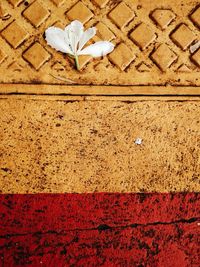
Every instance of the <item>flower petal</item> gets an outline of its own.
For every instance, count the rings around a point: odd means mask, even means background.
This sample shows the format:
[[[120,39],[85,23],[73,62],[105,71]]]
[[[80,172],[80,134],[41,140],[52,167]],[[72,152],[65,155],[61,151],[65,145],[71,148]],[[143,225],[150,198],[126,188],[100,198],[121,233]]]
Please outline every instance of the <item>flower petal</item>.
[[[97,57],[104,56],[109,53],[113,51],[114,47],[114,46],[111,42],[105,41],[99,41],[87,47],[78,53],[78,55],[90,55],[94,57]]]
[[[83,25],[80,21],[76,20],[71,23],[72,29],[75,35],[77,36],[78,40],[79,41],[83,33],[84,28]]]
[[[72,52],[70,48],[66,42],[65,39],[65,33],[62,29],[55,27],[49,27],[45,32],[45,40],[46,40],[48,45],[49,45],[53,48],[60,52],[72,54]]]
[[[72,50],[74,54],[76,54],[78,47],[78,42],[80,41],[81,37],[83,34],[83,29],[84,29],[83,25],[80,21],[76,20],[72,22],[65,28],[66,38],[68,43]]]
[[[97,28],[94,27],[90,28],[83,33],[81,38],[79,42],[79,47],[78,51],[80,51],[84,46],[96,33],[96,29]]]

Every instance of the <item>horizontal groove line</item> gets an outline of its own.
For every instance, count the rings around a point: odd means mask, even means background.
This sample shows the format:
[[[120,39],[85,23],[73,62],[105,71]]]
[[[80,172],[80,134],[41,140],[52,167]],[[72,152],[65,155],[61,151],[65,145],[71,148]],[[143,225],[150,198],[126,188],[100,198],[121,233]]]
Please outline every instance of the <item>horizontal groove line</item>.
[[[109,96],[114,97],[123,97],[121,96],[129,97],[133,96],[150,97],[168,97],[172,96],[179,97],[187,96],[200,97],[200,87],[188,86],[163,86],[165,88],[161,88],[162,86],[135,86],[110,86],[106,85],[101,86],[93,85],[57,85],[33,84],[0,84],[0,95],[35,95],[35,96],[39,95],[48,96],[52,95],[57,96],[98,96],[105,97]]]

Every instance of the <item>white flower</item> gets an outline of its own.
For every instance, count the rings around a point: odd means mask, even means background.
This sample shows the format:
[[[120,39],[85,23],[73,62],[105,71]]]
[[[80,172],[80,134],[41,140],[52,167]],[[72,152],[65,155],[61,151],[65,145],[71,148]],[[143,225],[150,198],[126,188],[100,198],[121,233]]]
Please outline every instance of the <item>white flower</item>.
[[[56,27],[49,27],[45,32],[47,44],[58,51],[65,53],[74,58],[76,63],[77,69],[79,69],[78,56],[81,55],[90,55],[93,57],[99,57],[104,56],[109,53],[113,51],[114,46],[111,42],[107,41],[99,41],[85,48],[84,47],[87,42],[92,38],[93,38],[96,33],[96,28],[94,27],[90,28],[85,31],[82,23],[76,20],[72,22],[67,26],[66,26],[64,30]]]

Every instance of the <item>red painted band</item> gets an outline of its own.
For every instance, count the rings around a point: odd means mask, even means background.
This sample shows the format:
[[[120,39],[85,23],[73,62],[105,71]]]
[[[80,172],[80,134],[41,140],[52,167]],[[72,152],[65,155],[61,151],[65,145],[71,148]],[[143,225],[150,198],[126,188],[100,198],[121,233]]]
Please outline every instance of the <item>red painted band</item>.
[[[161,194],[157,193],[141,194],[95,193],[93,194],[46,194],[24,195],[0,195],[0,266],[51,266],[120,266],[143,266],[178,267],[199,266],[198,242],[200,209],[200,195],[196,193]]]

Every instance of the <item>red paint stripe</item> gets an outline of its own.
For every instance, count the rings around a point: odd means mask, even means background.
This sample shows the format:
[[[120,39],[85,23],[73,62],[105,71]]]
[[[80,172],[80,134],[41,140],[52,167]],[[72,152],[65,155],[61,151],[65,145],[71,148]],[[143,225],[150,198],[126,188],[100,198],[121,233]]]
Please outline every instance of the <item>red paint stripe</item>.
[[[199,227],[197,223],[200,219],[200,195],[195,193],[161,194],[157,193],[145,194],[117,194],[101,193],[99,194],[46,194],[24,195],[0,195],[0,266],[51,266],[153,266],[171,267],[199,266],[198,240]]]

